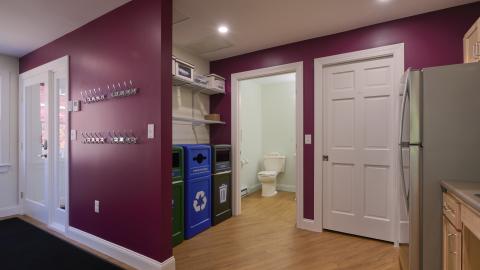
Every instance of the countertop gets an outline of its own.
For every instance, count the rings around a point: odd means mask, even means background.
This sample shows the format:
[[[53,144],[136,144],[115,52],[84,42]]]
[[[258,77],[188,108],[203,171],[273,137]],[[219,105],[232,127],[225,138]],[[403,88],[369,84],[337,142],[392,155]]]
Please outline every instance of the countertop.
[[[480,212],[480,196],[476,196],[475,194],[480,194],[480,182],[455,181],[441,181],[441,186],[456,196],[474,209]]]

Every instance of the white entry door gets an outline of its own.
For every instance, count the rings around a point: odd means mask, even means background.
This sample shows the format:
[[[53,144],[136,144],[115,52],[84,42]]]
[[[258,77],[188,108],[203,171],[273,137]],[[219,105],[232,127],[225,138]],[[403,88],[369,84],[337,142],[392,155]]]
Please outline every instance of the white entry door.
[[[393,57],[381,58],[331,66],[324,69],[323,77],[325,94],[324,115],[325,119],[324,142],[326,155],[324,163],[324,197],[323,210],[324,228],[347,233],[389,241],[393,241],[393,218],[395,198],[394,193],[394,148],[396,117],[394,95],[394,77]]]
[[[69,124],[68,101],[69,97],[68,68],[68,57],[64,57],[23,73],[20,76],[20,132],[21,136],[20,143],[21,148],[20,157],[20,196],[25,214],[55,229],[63,231],[68,223],[68,190]]]
[[[51,116],[49,112],[50,100],[48,73],[44,73],[27,79],[23,83],[23,94],[25,107],[25,130],[25,145],[24,143],[25,172],[24,210],[25,214],[30,216],[44,223],[48,223],[48,194],[49,180],[51,176],[51,166],[50,159],[51,153],[50,149],[51,137],[49,130]]]

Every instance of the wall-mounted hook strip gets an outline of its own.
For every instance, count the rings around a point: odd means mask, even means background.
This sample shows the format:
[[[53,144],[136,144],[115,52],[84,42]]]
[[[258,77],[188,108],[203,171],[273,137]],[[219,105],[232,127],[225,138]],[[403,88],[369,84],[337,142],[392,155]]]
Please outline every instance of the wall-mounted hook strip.
[[[133,131],[130,131],[130,136],[126,131],[122,132],[118,131],[113,131],[113,136],[111,131],[106,132],[81,132],[82,140],[80,141],[84,144],[138,144],[138,138],[134,135]]]
[[[125,81],[123,81],[123,85],[119,82],[106,85],[106,91],[103,91],[100,87],[87,90],[81,90],[80,93],[82,102],[87,103],[95,103],[108,100],[108,99],[113,98],[126,97],[135,95],[139,93],[139,89],[135,87],[132,80],[129,80],[129,84]]]

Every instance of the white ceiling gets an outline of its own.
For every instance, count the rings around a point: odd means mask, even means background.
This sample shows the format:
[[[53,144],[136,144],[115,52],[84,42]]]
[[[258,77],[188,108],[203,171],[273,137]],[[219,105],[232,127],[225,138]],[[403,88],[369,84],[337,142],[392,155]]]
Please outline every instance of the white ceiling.
[[[0,0],[0,53],[20,57],[70,32],[112,10],[130,1],[131,0]]]
[[[208,60],[215,60],[294,42],[345,31],[374,24],[477,1],[476,0],[314,0],[174,0],[174,18],[181,22],[174,24],[174,44],[189,50]],[[221,23],[230,26],[230,33],[221,38],[216,29]],[[197,53],[208,51],[208,48],[221,47],[226,47],[230,45],[234,46],[206,53]]]

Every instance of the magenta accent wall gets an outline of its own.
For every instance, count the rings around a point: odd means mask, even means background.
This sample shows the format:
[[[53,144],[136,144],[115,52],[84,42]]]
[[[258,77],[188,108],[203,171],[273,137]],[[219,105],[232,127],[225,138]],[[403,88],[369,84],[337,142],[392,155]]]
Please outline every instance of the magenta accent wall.
[[[442,65],[461,63],[463,59],[463,47],[462,43],[463,35],[480,15],[480,2],[415,16],[362,28],[350,31],[276,47],[212,62],[210,66],[212,72],[220,75],[226,78],[226,95],[212,97],[210,108],[212,112],[221,114],[228,124],[224,126],[212,126],[210,133],[212,143],[231,143],[231,105],[230,82],[231,74],[239,72],[295,62],[303,61],[304,69],[304,134],[314,134],[314,59],[327,56],[399,43],[405,43],[405,61],[406,67],[421,68]],[[313,219],[314,213],[314,165],[314,144],[304,146],[304,218]]]
[[[171,98],[172,0],[134,0],[25,56],[20,59],[20,73],[66,55],[70,56],[70,90],[72,99],[80,99],[80,90],[104,87],[109,83],[132,80],[140,90],[139,95],[95,104],[83,104],[82,111],[70,114],[71,128],[80,131],[133,131],[140,139],[140,145],[83,145],[78,139],[70,145],[70,226],[97,236],[162,262],[172,256],[171,239],[171,112]],[[147,123],[155,123],[155,140],[147,140]],[[94,200],[101,200],[100,214],[94,213]]]

